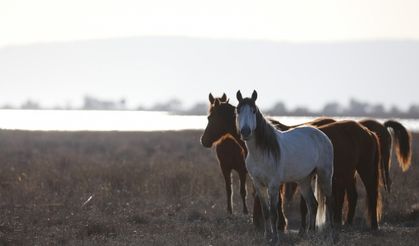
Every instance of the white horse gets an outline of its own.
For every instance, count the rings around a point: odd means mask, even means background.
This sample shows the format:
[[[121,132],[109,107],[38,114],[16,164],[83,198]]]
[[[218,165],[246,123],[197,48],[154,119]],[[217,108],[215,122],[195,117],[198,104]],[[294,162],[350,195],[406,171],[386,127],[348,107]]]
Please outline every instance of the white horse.
[[[272,235],[272,241],[276,242],[278,238],[277,223],[278,192],[281,183],[290,182],[298,182],[301,192],[307,204],[310,230],[314,230],[316,223],[316,214],[318,226],[322,224],[327,220],[328,224],[332,227],[333,202],[332,197],[333,153],[333,145],[327,136],[316,128],[308,126],[302,126],[283,132],[276,129],[266,120],[256,105],[257,94],[254,90],[251,98],[243,98],[239,90],[236,95],[239,102],[236,111],[236,120],[237,128],[248,149],[248,155],[246,159],[246,167],[259,195],[265,220],[265,235],[269,241]],[[311,184],[313,177],[317,173],[316,192],[315,198]],[[325,214],[325,205],[328,210]]]

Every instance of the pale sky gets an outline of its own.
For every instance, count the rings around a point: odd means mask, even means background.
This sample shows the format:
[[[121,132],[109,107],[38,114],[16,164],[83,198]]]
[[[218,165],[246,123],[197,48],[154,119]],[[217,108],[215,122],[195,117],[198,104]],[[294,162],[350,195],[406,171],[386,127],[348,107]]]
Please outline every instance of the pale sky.
[[[419,41],[419,0],[261,0],[257,1],[243,0],[212,0],[208,1],[190,0],[70,0],[0,0],[0,53],[11,46],[19,50],[20,45],[99,39],[158,36],[216,39],[255,40],[296,43],[323,43],[365,41]],[[345,85],[360,83],[377,83],[385,94],[398,94],[393,98],[394,102],[373,95],[369,98],[355,90],[351,92],[347,90],[338,94],[328,92],[333,98],[316,99],[317,107],[325,101],[340,99],[345,101],[350,97],[377,102],[401,105],[405,108],[410,104],[418,102],[416,94],[418,83],[410,81],[417,81],[418,76],[413,67],[417,62],[417,55],[411,53],[405,54],[402,47],[390,57],[395,64],[406,64],[404,67],[391,66],[388,70],[396,70],[389,73],[383,69],[372,72],[361,67],[357,70],[347,70],[348,74],[340,74],[335,84],[341,89],[345,80],[354,74],[354,80]],[[68,74],[57,72],[59,69],[50,74],[41,74],[37,69],[42,56],[36,54],[31,57],[19,56],[0,59],[3,65],[0,69],[0,88],[4,88],[0,95],[0,103],[9,103],[16,104],[20,98],[36,98],[42,102],[54,99],[51,93],[53,89],[41,83],[57,83],[62,76],[65,80]],[[115,87],[102,88],[95,86],[93,90],[80,89],[67,97],[72,102],[79,100],[84,94],[99,95],[101,91],[108,90],[118,98],[128,95],[125,91],[118,91]],[[108,72],[120,73],[121,67],[112,67],[109,71],[96,73],[85,80],[71,80],[70,84],[79,83],[80,88],[89,84],[102,83],[102,76],[108,76]],[[261,75],[257,74],[252,81],[246,72],[252,71],[240,71],[234,83],[241,82],[241,76],[248,80],[249,86],[241,88],[251,91]],[[291,93],[284,100],[292,105],[314,105],[314,101],[304,100]],[[395,83],[406,83],[396,88],[383,84],[381,77],[386,77],[393,73],[403,79],[394,79]],[[210,72],[218,81],[227,80],[230,70],[223,74],[219,70]],[[275,82],[287,83],[281,80],[281,68],[271,70],[278,73]],[[40,64],[48,70],[48,66],[64,57],[52,57],[51,64]],[[402,78],[407,68],[413,74],[409,80]],[[204,101],[209,91],[201,89],[199,96]],[[54,103],[62,104],[63,96],[57,94]],[[297,76],[290,71],[288,80],[294,83]],[[167,83],[186,79],[173,77],[167,78]],[[156,71],[150,77],[159,78],[163,71]],[[158,95],[150,92],[147,96],[156,101]],[[73,64],[75,69],[84,59],[80,58]],[[333,54],[337,57],[330,57],[332,67],[339,54]],[[400,54],[404,54],[405,63],[398,60]],[[136,103],[137,96],[132,96],[127,99]],[[308,76],[317,76],[317,71],[311,71]],[[135,88],[127,85],[125,89],[131,92]],[[38,88],[32,90],[21,90],[30,86]],[[375,80],[364,76],[367,71]],[[85,75],[72,72],[72,77]],[[112,83],[120,84],[120,79],[115,79]],[[323,78],[304,78],[310,81]],[[370,54],[374,57],[380,54]],[[270,88],[260,88],[268,91]]]
[[[262,0],[258,1],[240,0],[213,0],[209,1],[187,0],[154,0],[148,1],[128,0],[73,0],[69,1],[55,0],[0,0],[0,46],[46,42],[134,36],[180,36],[227,39],[256,39],[276,41],[301,42],[325,41],[378,40],[384,39],[419,40],[419,0]]]

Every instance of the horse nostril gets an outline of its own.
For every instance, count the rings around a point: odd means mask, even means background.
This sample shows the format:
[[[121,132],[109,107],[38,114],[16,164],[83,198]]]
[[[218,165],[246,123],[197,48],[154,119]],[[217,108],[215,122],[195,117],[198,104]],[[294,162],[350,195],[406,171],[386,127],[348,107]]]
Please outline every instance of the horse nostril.
[[[240,132],[242,136],[247,137],[250,135],[250,128],[249,127],[245,127],[241,129]]]

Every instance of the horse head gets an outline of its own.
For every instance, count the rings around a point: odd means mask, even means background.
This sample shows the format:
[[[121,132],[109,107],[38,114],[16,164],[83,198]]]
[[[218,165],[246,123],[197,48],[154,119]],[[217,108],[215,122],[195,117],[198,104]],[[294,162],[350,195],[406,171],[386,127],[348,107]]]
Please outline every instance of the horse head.
[[[201,138],[201,144],[205,147],[212,147],[213,144],[227,134],[236,134],[235,123],[235,118],[234,107],[229,102],[225,93],[219,98],[214,98],[210,92],[209,96],[209,100],[210,104],[209,109],[208,122],[203,134]]]
[[[237,128],[243,140],[247,140],[252,135],[255,130],[257,126],[257,115],[258,109],[255,103],[257,98],[257,93],[254,89],[251,98],[243,98],[241,93],[239,89],[236,95],[238,102],[239,102],[236,111],[237,116],[236,119]]]

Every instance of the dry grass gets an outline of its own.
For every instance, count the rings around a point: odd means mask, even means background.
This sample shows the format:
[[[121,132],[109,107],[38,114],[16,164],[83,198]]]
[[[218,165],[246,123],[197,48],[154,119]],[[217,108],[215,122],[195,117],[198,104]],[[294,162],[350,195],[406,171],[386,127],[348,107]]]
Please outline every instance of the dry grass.
[[[265,243],[262,235],[254,231],[250,216],[241,215],[241,205],[237,194],[235,198],[235,216],[228,216],[226,212],[224,185],[221,173],[212,150],[203,148],[199,143],[200,131],[132,133],[106,132],[80,132],[74,133],[60,132],[0,131],[0,245],[261,245]],[[412,167],[405,175],[393,166],[393,189],[391,194],[383,193],[384,203],[383,221],[379,232],[372,233],[368,231],[363,218],[363,200],[359,201],[355,226],[336,233],[335,243],[346,245],[417,245],[419,238],[419,151],[415,150]],[[308,235],[301,237],[292,231],[281,237],[281,243],[287,245],[325,245],[334,242],[324,234]],[[287,215],[290,221],[290,228],[296,230],[299,220],[296,200],[287,205]],[[249,194],[248,205],[252,208],[252,200]],[[414,148],[419,139],[416,134]],[[237,184],[234,189],[238,195]]]

